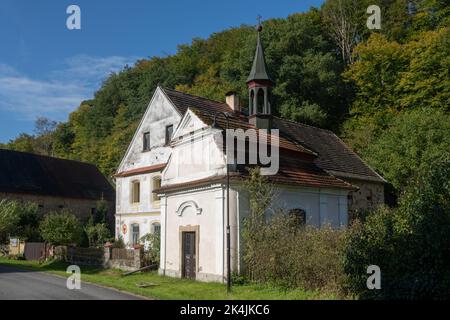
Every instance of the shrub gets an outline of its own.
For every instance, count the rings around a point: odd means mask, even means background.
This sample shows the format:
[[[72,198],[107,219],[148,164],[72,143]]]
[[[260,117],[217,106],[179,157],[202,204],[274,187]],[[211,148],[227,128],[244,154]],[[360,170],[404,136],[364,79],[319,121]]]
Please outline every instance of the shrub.
[[[112,247],[112,248],[123,249],[126,247],[122,236],[119,236],[119,238],[113,242]]]
[[[54,245],[76,245],[81,241],[82,235],[83,230],[81,225],[75,215],[66,210],[62,210],[64,211],[49,213],[40,224],[40,229],[42,237],[45,241],[50,243]]]
[[[299,226],[294,218],[284,213],[280,212],[269,220],[256,231],[259,241],[254,244],[251,254],[247,254],[245,260],[248,276],[253,280],[273,283],[291,288],[300,288],[308,290],[315,290],[320,289],[339,294],[344,280],[344,275],[342,266],[343,230],[337,230],[330,227],[319,228],[311,226]]]
[[[348,279],[347,286],[353,293],[361,298],[402,299],[446,299],[450,298],[450,237],[450,162],[448,158],[433,163],[429,168],[421,172],[413,179],[400,199],[398,208],[392,209],[383,208],[369,216],[364,224],[358,223],[352,228],[346,240],[344,266]],[[378,265],[381,270],[381,290],[368,290],[366,286],[367,275],[366,271],[367,265]]]
[[[160,234],[158,233],[152,234],[154,233],[148,233],[140,239],[142,241],[148,243],[148,251],[146,254],[146,256],[150,263],[158,264],[159,266],[160,260]]]
[[[94,219],[94,223],[97,224],[106,224],[107,222],[108,207],[108,203],[104,200],[101,200],[97,202],[96,207]]]
[[[22,203],[18,201],[2,200],[0,203],[0,243],[7,243],[9,235],[16,236],[24,240],[33,241],[39,241],[40,237],[38,228],[40,219],[41,218],[39,214],[37,205],[33,203]]]
[[[342,261],[344,230],[337,230],[330,227],[317,228],[312,226],[302,226],[296,217],[280,210],[269,219],[266,214],[272,201],[275,196],[272,188],[265,178],[260,175],[258,169],[252,169],[250,173],[250,178],[246,184],[246,188],[250,193],[250,209],[249,216],[244,220],[243,239],[244,252],[243,257],[245,274],[250,280],[280,285],[291,288],[300,288],[308,290],[315,290],[320,289],[338,295],[343,295],[342,287],[344,276]]]
[[[86,226],[85,225],[84,231],[88,239],[89,247],[97,247],[102,246],[108,241],[111,239],[111,234],[109,229],[106,225],[105,223],[100,223],[94,224],[94,220],[92,216],[91,218]]]

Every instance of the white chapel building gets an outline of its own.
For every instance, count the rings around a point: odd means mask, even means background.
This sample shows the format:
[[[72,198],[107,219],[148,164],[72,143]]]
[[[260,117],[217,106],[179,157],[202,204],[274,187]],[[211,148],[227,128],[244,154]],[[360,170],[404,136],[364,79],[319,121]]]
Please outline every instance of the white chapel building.
[[[229,128],[246,130],[250,129],[261,130],[279,130],[279,168],[276,174],[268,177],[277,191],[276,206],[289,211],[294,210],[302,215],[305,223],[320,226],[327,224],[337,227],[346,227],[351,214],[359,210],[373,209],[384,202],[384,179],[367,165],[334,134],[330,131],[286,120],[272,115],[270,93],[274,84],[267,71],[259,28],[255,59],[247,81],[249,92],[249,106],[245,110],[240,104],[237,96],[231,93],[221,102],[191,95],[162,87],[157,88],[134,136],[116,173],[116,238],[122,237],[127,246],[131,247],[140,242],[141,237],[149,233],[161,233],[161,252],[160,273],[168,276],[192,278],[203,281],[225,281],[227,273],[226,254],[226,237],[227,203],[230,202],[231,252],[231,270],[238,273],[242,267],[241,257],[242,251],[241,225],[249,210],[249,196],[242,184],[246,174],[244,166],[230,165],[230,197],[226,198],[227,154],[221,137],[228,123],[222,113],[227,113]]]

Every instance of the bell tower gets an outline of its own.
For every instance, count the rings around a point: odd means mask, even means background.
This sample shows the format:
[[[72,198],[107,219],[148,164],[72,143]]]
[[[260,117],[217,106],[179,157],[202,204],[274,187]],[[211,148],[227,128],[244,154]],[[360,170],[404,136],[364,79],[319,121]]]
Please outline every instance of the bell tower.
[[[271,88],[273,87],[274,83],[267,71],[267,67],[265,59],[263,45],[261,39],[261,33],[263,28],[260,22],[261,17],[259,15],[258,19],[259,21],[257,29],[258,32],[257,37],[257,43],[255,55],[251,71],[247,80],[247,84],[249,92],[249,122],[258,128],[265,129],[270,129],[271,123]]]

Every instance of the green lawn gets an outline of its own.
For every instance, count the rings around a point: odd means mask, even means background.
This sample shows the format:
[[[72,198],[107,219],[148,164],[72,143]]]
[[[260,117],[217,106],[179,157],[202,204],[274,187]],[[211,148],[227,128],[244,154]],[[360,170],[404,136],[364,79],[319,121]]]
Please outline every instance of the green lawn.
[[[159,299],[219,300],[226,299],[258,300],[263,299],[271,300],[282,299],[290,300],[295,299],[303,300],[308,299],[333,299],[333,296],[322,294],[319,292],[306,292],[302,290],[284,290],[280,288],[266,286],[254,284],[233,286],[232,291],[228,296],[225,285],[217,283],[205,283],[188,280],[160,276],[155,272],[150,272],[134,274],[129,276],[122,276],[121,270],[113,270],[97,269],[86,267],[82,268],[82,281],[94,283],[114,288],[150,298]],[[15,267],[35,271],[43,271],[63,276],[69,276],[65,272],[67,264],[60,262],[50,262],[42,264],[32,261],[23,261],[9,260],[0,256],[0,265]],[[153,285],[146,288],[141,288],[136,285],[144,283]]]

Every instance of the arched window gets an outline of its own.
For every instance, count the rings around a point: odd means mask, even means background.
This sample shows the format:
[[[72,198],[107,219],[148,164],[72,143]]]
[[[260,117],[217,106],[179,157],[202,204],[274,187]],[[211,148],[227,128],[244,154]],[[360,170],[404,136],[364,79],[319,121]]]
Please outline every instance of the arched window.
[[[139,224],[132,224],[131,227],[131,243],[133,246],[137,244],[139,244],[140,240],[140,229]]]
[[[249,114],[251,115],[255,113],[254,106],[254,98],[255,96],[253,88],[250,93],[249,108]]]
[[[264,113],[264,101],[265,99],[264,94],[264,90],[263,89],[259,89],[258,91],[257,98],[257,113],[261,113],[260,114]]]
[[[140,182],[137,180],[136,180],[132,182],[131,189],[131,202],[134,203],[140,203]]]
[[[161,177],[159,176],[152,178],[152,194],[151,199],[154,205],[155,206],[159,206],[160,199],[157,194],[157,193],[153,192],[161,187]]]
[[[290,217],[292,217],[295,224],[295,225],[300,226],[305,225],[306,223],[306,214],[305,210],[298,208],[294,209],[291,209],[289,212]]]

